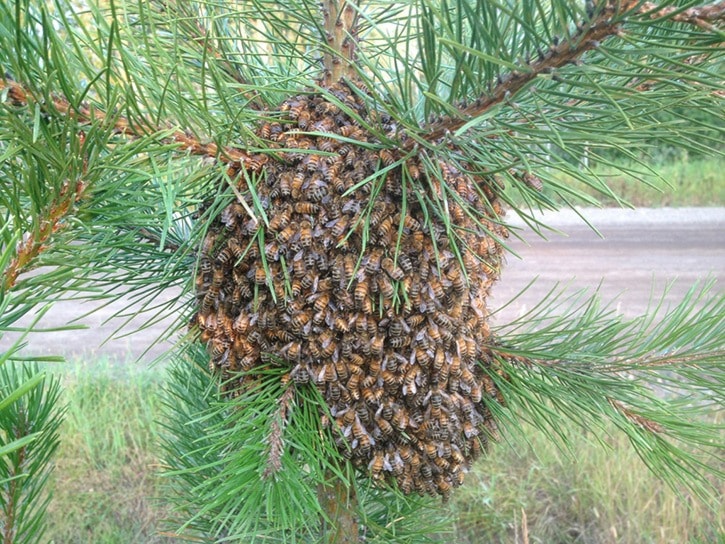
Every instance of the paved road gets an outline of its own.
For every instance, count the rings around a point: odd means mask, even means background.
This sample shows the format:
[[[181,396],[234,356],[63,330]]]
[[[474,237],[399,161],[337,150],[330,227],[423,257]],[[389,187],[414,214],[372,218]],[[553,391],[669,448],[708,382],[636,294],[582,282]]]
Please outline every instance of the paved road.
[[[711,277],[717,280],[715,292],[725,292],[725,208],[696,209],[622,210],[583,210],[583,214],[600,232],[601,238],[573,212],[565,211],[543,215],[540,220],[561,232],[547,231],[545,240],[535,234],[519,220],[514,221],[524,241],[510,237],[510,247],[518,256],[509,255],[500,283],[494,289],[492,307],[502,307],[537,276],[534,286],[495,316],[500,324],[526,311],[558,282],[566,286],[568,293],[582,288],[597,289],[604,301],[614,300],[613,304],[623,315],[634,316],[644,312],[653,293],[660,295],[668,283],[676,280],[667,297],[667,302],[676,302],[696,282]],[[166,342],[154,344],[173,320],[166,319],[132,335],[109,339],[124,320],[106,320],[123,308],[123,303],[102,308],[80,322],[89,326],[88,330],[33,334],[24,353],[60,354],[70,357],[94,358],[103,355],[122,361],[140,357],[148,359],[161,355],[170,344]],[[53,328],[86,313],[92,308],[89,304],[62,302],[55,305],[40,325]],[[138,318],[123,330],[131,330],[143,324]],[[0,351],[9,344],[10,336],[0,340]],[[172,301],[177,294],[171,292],[165,295],[165,300]]]

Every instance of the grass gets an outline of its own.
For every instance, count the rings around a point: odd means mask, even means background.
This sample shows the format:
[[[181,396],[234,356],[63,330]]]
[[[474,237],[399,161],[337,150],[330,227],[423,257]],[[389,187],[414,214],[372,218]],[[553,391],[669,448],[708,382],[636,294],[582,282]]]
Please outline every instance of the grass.
[[[503,442],[473,468],[464,486],[455,493],[449,505],[456,518],[456,543],[657,543],[725,543],[722,508],[718,514],[685,496],[680,497],[649,473],[622,437],[608,439],[609,450],[591,443],[586,436],[575,436],[571,444],[571,454],[567,456],[534,430],[527,437],[529,444]],[[158,535],[168,508],[160,497],[162,486],[156,471],[160,455],[157,438],[162,369],[123,368],[106,362],[92,364],[74,363],[61,370],[68,410],[52,483],[53,498],[49,509],[49,543],[161,543],[174,541]],[[717,483],[725,494],[725,482]]]
[[[593,166],[593,170],[606,181],[613,193],[626,202],[635,207],[675,207],[698,206],[725,206],[725,158],[719,157],[689,159],[685,157],[677,161],[670,161],[652,166],[659,173],[662,179],[650,174],[645,176],[648,183],[644,183],[611,167],[603,166]],[[600,201],[602,206],[620,206],[614,198],[600,194],[590,187],[568,176],[558,174],[557,180],[571,189],[593,197]],[[622,163],[625,168],[629,168],[642,172],[644,167],[638,165]],[[544,185],[544,192],[557,201],[562,202]],[[511,194],[515,201],[519,200],[517,195]]]
[[[61,442],[51,483],[52,499],[49,507],[47,539],[56,544],[84,543],[113,544],[172,542],[157,535],[159,523],[165,517],[165,506],[159,498],[160,484],[156,469],[159,457],[156,420],[160,411],[160,385],[163,369],[120,368],[106,361],[95,363],[76,363],[62,369],[64,399],[67,404],[67,413],[61,431]]]
[[[584,435],[576,437],[568,454],[559,450],[539,432],[533,430],[527,435],[528,445],[519,441],[499,444],[489,457],[476,466],[465,485],[455,497],[453,506],[458,521],[456,542],[465,543],[493,542],[572,543],[664,544],[725,542],[724,511],[720,505],[719,515],[686,494],[679,496],[648,471],[624,437],[617,435],[609,438],[607,449],[590,442]],[[725,493],[725,483],[717,482],[721,493]]]

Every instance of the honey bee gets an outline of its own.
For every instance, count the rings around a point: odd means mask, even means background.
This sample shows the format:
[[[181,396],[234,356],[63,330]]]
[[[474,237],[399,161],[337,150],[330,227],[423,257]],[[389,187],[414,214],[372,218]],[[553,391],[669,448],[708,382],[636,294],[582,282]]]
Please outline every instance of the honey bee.
[[[427,329],[428,334],[435,344],[440,344],[442,340],[440,329],[437,324],[433,322],[429,322]]]
[[[308,368],[306,364],[302,363],[298,363],[291,371],[290,374],[292,379],[295,383],[300,385],[308,383],[310,380],[310,373]]]
[[[290,321],[290,326],[293,332],[299,334],[310,322],[312,317],[310,312],[298,312]]]
[[[319,213],[320,208],[317,204],[307,201],[300,202],[296,202],[294,206],[294,211],[300,214],[315,215]]]
[[[386,258],[382,259],[381,266],[386,273],[395,281],[399,281],[403,279],[404,275],[403,271],[388,257],[384,257]]]
[[[232,250],[228,247],[223,247],[216,256],[215,260],[217,264],[221,266],[227,264],[231,260],[232,256]]]
[[[390,347],[395,348],[401,348],[407,346],[412,342],[409,336],[399,336],[395,337],[389,339],[389,343]]]
[[[368,360],[368,374],[372,377],[377,377],[381,373],[382,369],[382,362],[379,355]],[[371,348],[371,354],[373,354],[373,350]]]
[[[228,343],[219,339],[214,339],[210,342],[209,351],[212,357],[216,359],[222,356],[229,347]]]
[[[420,367],[413,365],[409,369],[405,374],[404,383],[402,390],[403,395],[411,396],[417,394],[417,387],[416,382],[418,377],[420,373]]]
[[[303,257],[303,251],[299,251],[293,258],[292,267],[293,276],[296,278],[300,278],[304,276],[307,272],[307,265]]]
[[[266,122],[261,125],[261,126],[258,133],[261,138],[266,140],[270,139],[271,133],[271,124],[267,122]]]
[[[390,423],[386,420],[382,418],[376,418],[376,422],[384,438],[389,438],[393,432],[393,428]]]
[[[340,134],[345,137],[358,140],[362,134],[362,130],[358,127],[354,125],[346,125],[341,127],[340,128]]]
[[[312,173],[316,172],[319,168],[321,162],[320,155],[312,154],[307,154],[303,160],[302,164],[307,171],[307,172]]]
[[[332,236],[339,240],[339,239],[347,229],[350,221],[350,217],[344,215],[336,220],[326,225],[329,226],[334,222],[334,226],[331,231]]]
[[[370,343],[371,353],[377,357],[381,357],[383,354],[385,338],[384,336],[374,336]]]
[[[411,249],[418,252],[422,251],[424,247],[425,237],[424,233],[420,230],[416,231],[413,231],[410,236],[409,241],[409,245]]]
[[[212,279],[211,286],[218,289],[221,285],[224,279],[224,269],[218,267],[214,269]]]
[[[296,298],[297,297],[301,294],[302,288],[302,283],[300,278],[295,277],[292,281],[290,286],[292,297]]]
[[[368,297],[368,284],[365,280],[357,283],[354,292],[355,305],[358,309],[362,308],[364,302]]]
[[[384,455],[382,451],[377,451],[374,455],[371,461],[368,466],[370,472],[373,479],[380,479],[382,476],[382,472],[385,464],[384,461]]]
[[[317,139],[317,146],[321,151],[326,152],[333,152],[338,145],[337,141],[331,138],[324,138],[322,137]]]
[[[382,389],[375,387],[370,386],[368,387],[362,387],[362,397],[365,402],[369,405],[374,405],[378,403],[382,397],[383,391]]]
[[[312,226],[310,222],[305,220],[300,223],[300,241],[303,247],[310,247],[312,243]]]
[[[337,344],[334,342],[334,338],[332,334],[329,330],[327,330],[320,334],[320,344],[322,357],[327,358],[331,357],[337,348]]]
[[[372,439],[362,425],[356,421],[353,425],[352,430],[354,438],[352,445],[353,450],[358,449],[362,457],[366,457],[370,452],[372,443]]]
[[[322,368],[319,374],[319,382],[330,383],[336,380],[337,376],[334,364],[330,362],[326,362],[328,363],[323,364]]]
[[[321,312],[326,309],[329,304],[330,300],[330,294],[326,292],[320,294],[315,300],[313,306],[314,311]]]
[[[289,114],[292,119],[297,119],[305,108],[307,107],[307,100],[303,97],[297,97],[298,99],[289,101],[284,103],[280,109],[283,111],[289,111]]]
[[[451,465],[449,461],[442,457],[435,457],[433,460],[434,464],[441,470],[443,471],[447,471],[450,467]]]
[[[233,257],[238,260],[241,259],[244,253],[242,248],[238,241],[234,238],[230,238],[227,244],[232,253]]]
[[[405,320],[408,326],[412,329],[417,328],[426,319],[424,315],[420,314],[415,314],[408,316]]]
[[[400,267],[406,274],[410,274],[413,269],[413,265],[411,260],[408,255],[404,254],[399,254],[397,261]]]
[[[304,130],[308,128],[310,120],[310,113],[301,109],[298,110],[289,110],[293,115],[293,117],[296,112],[296,117],[299,128]]]
[[[393,221],[391,217],[386,217],[379,226],[377,230],[379,240],[382,245],[388,246],[391,242],[393,238]]]
[[[263,267],[260,266],[255,269],[254,278],[254,282],[258,285],[262,285],[266,283],[267,278],[267,274]]]
[[[393,427],[399,431],[404,431],[408,427],[409,419],[406,411],[404,408],[396,407],[397,408],[394,412],[393,416],[391,420]]]
[[[355,419],[356,413],[355,411],[349,408],[342,413],[342,422],[344,426],[350,426],[354,423]]]
[[[353,279],[355,272],[357,261],[356,257],[352,254],[349,253],[344,256],[343,268],[344,274],[344,280],[347,284]]]
[[[418,347],[413,351],[413,355],[415,359],[422,368],[427,368],[431,361],[433,356],[430,349],[425,349]]]
[[[291,194],[291,188],[293,176],[290,172],[284,172],[279,179],[279,186],[280,192],[283,197],[289,197]]]
[[[254,171],[258,171],[262,169],[263,165],[267,163],[269,159],[268,155],[261,154],[257,154],[252,156],[249,161],[247,165],[248,168]]]
[[[376,281],[379,291],[382,295],[384,299],[389,300],[393,298],[395,294],[395,288],[392,282],[386,276],[378,275]]]
[[[278,213],[271,218],[269,225],[269,229],[274,232],[277,232],[287,227],[290,221],[292,211],[291,207],[287,205]]]
[[[450,375],[458,378],[461,374],[461,358],[457,355],[454,354],[449,357],[449,367]]]
[[[483,392],[482,388],[479,383],[475,382],[471,385],[471,399],[474,403],[478,403],[482,401]]]
[[[318,363],[321,358],[321,354],[320,349],[316,341],[310,341],[307,347],[309,354],[314,361]],[[320,369],[314,369],[311,372],[315,383],[319,385],[324,383],[324,374],[318,371]]]
[[[292,179],[290,186],[291,196],[296,200],[300,197],[301,191],[306,178],[305,176],[305,172],[301,170],[297,171]]]
[[[465,360],[470,362],[474,360],[477,354],[478,350],[475,340],[471,337],[465,337],[464,342],[465,348],[462,354]]]
[[[276,235],[279,242],[283,244],[287,244],[290,240],[296,233],[296,226],[297,225],[293,224],[288,225]]]
[[[352,374],[349,379],[347,383],[347,387],[351,395],[354,400],[359,400],[360,396],[360,386],[362,379],[362,374]]]
[[[389,150],[385,149],[381,149],[379,153],[380,159],[384,166],[390,166],[395,160],[393,153]]]
[[[304,289],[310,289],[315,283],[317,277],[314,273],[308,272],[301,280],[301,284]]]
[[[210,285],[205,295],[202,300],[202,303],[200,309],[200,314],[208,314],[213,306],[215,301],[219,295],[219,288],[212,285]]]
[[[464,435],[469,440],[477,436],[479,433],[478,429],[469,421],[463,421],[462,427]]]
[[[445,354],[443,349],[439,347],[436,349],[432,367],[434,372],[439,373],[441,372],[445,363]]]

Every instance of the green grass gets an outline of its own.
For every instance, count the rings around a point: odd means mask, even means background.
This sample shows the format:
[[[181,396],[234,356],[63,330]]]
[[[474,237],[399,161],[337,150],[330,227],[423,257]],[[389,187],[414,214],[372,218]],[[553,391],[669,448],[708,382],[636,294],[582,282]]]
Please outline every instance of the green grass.
[[[650,472],[621,434],[607,439],[607,449],[595,444],[582,435],[575,436],[569,453],[562,452],[539,432],[533,430],[526,437],[529,442],[499,443],[488,457],[477,464],[453,502],[457,520],[457,543],[491,542],[590,543],[647,544],[708,543],[725,542],[724,509],[714,512],[685,493],[680,497]],[[725,493],[725,482],[715,482],[721,494]]]
[[[165,506],[160,497],[160,484],[156,469],[159,457],[156,420],[160,414],[159,394],[163,368],[145,369],[115,366],[104,361],[96,363],[77,363],[61,370],[67,413],[61,432],[61,442],[51,483],[52,500],[49,509],[47,540],[59,544],[82,543],[115,544],[172,542],[157,535],[159,524],[165,514]]]
[[[689,159],[685,157],[679,160],[651,166],[667,183],[650,173],[645,172],[642,166],[622,163],[626,167],[645,174],[646,184],[611,167],[603,166],[592,166],[593,170],[606,181],[613,193],[626,202],[635,207],[675,207],[698,206],[725,206],[725,159],[720,157]],[[564,175],[558,175],[556,180],[575,190],[597,198],[603,206],[619,206],[613,197],[602,195],[579,181]],[[544,192],[561,203],[560,199],[553,196],[545,183]],[[517,195],[511,194],[515,201],[519,200]]]
[[[534,430],[527,438],[530,445],[501,443],[472,469],[464,486],[456,492],[448,505],[457,519],[455,542],[466,543],[659,543],[725,543],[724,510],[716,513],[686,496],[680,497],[650,474],[620,436],[608,439],[609,450],[592,444],[585,436],[573,436],[570,457],[564,454]],[[63,377],[68,413],[61,432],[61,445],[52,482],[53,498],[49,509],[49,543],[158,543],[174,541],[159,535],[167,507],[160,496],[163,490],[156,471],[159,461],[156,420],[160,414],[160,387],[164,371],[159,368],[120,367],[107,363],[75,364],[59,369]],[[725,482],[716,482],[724,494]]]

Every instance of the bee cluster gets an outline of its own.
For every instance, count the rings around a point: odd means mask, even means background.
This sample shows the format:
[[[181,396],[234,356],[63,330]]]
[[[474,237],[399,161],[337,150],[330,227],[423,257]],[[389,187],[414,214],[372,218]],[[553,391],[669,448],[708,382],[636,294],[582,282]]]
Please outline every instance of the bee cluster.
[[[232,201],[210,224],[202,248],[197,284],[198,311],[193,321],[210,350],[212,367],[224,375],[230,395],[244,387],[253,369],[282,364],[289,367],[289,377],[297,384],[314,383],[327,400],[341,451],[376,480],[396,481],[402,491],[445,495],[463,480],[465,470],[486,441],[486,427],[494,428],[493,418],[482,399],[501,397],[481,366],[492,366],[486,300],[502,259],[500,239],[508,234],[498,219],[501,212],[493,186],[442,162],[425,170],[418,158],[399,159],[401,152],[376,146],[373,138],[346,110],[391,132],[395,125],[382,115],[368,113],[361,98],[344,82],[327,89],[335,101],[320,95],[297,95],[281,105],[282,121],[262,124],[258,133],[276,153],[257,156],[255,166],[261,170],[255,194],[269,221],[264,227],[246,212],[253,202]],[[450,217],[437,217],[430,202],[446,202]]]

